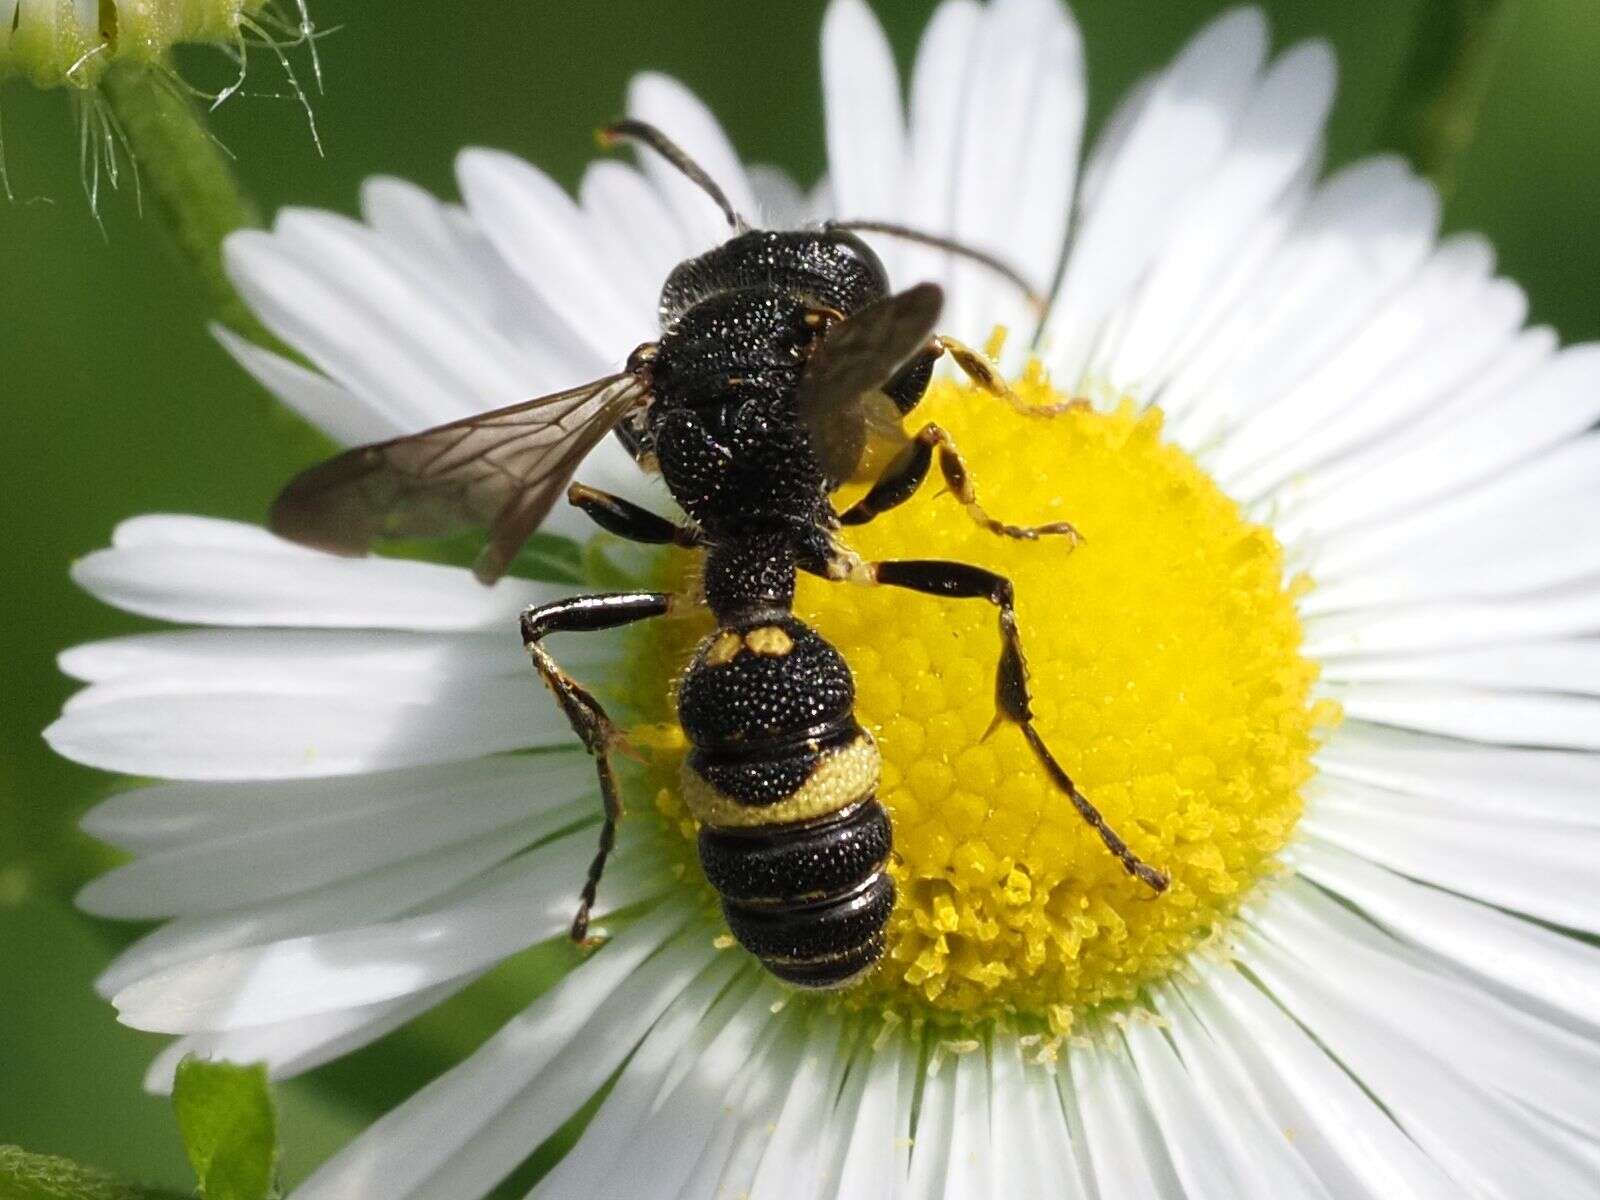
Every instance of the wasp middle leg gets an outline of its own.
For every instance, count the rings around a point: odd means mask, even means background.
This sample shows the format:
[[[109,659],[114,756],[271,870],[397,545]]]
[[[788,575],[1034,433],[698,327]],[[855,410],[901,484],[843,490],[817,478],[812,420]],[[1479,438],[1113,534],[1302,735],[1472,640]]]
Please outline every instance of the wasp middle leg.
[[[617,782],[610,760],[610,752],[624,743],[624,737],[592,694],[566,673],[543,646],[543,638],[558,632],[591,632],[615,628],[670,612],[673,598],[669,593],[629,592],[578,596],[527,609],[520,619],[525,649],[589,754],[595,758],[604,812],[597,853],[590,866],[570,932],[573,942],[587,943],[590,914],[607,859],[615,843],[617,825],[623,811]]]
[[[950,434],[936,423],[929,423],[892,459],[870,491],[839,517],[841,524],[848,526],[861,525],[910,499],[927,476],[936,449],[938,454],[940,469],[947,487],[977,524],[997,535],[1033,541],[1045,535],[1065,535],[1075,544],[1084,539],[1070,522],[1055,522],[1034,526],[1020,526],[1002,522],[990,516],[979,502],[965,461]]]
[[[1171,884],[1167,874],[1143,862],[1107,822],[1090,800],[1080,791],[1034,727],[1027,669],[1016,616],[1013,584],[1005,576],[970,564],[945,560],[890,560],[871,562],[842,551],[826,564],[824,574],[833,580],[902,588],[929,595],[957,599],[982,598],[997,607],[1002,646],[996,677],[997,712],[994,727],[1006,720],[1018,726],[1029,746],[1057,788],[1065,794],[1084,821],[1092,827],[1127,872],[1159,894]]]

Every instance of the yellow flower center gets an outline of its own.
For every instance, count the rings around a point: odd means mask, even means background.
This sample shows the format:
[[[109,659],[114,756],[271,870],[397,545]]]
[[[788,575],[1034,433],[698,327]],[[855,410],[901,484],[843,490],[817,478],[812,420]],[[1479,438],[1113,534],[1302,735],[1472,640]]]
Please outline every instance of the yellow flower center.
[[[841,650],[856,676],[858,718],[876,737],[884,759],[880,795],[893,820],[898,898],[882,966],[843,1001],[963,1022],[1012,1013],[1039,1018],[1060,1034],[1084,1008],[1131,997],[1165,974],[1234,912],[1251,886],[1268,873],[1296,823],[1318,733],[1337,713],[1309,700],[1317,668],[1300,655],[1301,632],[1279,545],[1268,528],[1250,523],[1187,454],[1160,439],[1160,413],[1075,411],[1052,417],[1023,416],[984,392],[938,381],[914,417],[942,424],[961,448],[984,508],[1004,521],[1028,525],[1069,519],[1085,537],[1075,549],[1062,537],[1020,542],[985,531],[933,484],[905,505],[845,534],[863,558],[947,558],[983,565],[1013,579],[1038,729],[1066,769],[1138,856],[1171,875],[1172,887],[1160,897],[1129,876],[1046,776],[1016,727],[1003,724],[990,736],[999,638],[991,605],[801,578],[795,612]],[[652,719],[671,721],[663,697],[705,624],[667,621],[644,633],[629,696]],[[694,829],[676,795],[677,755],[668,751],[655,761],[657,806],[685,834]],[[1016,385],[1025,401],[1044,405],[1061,399],[1035,370]],[[670,576],[684,572],[680,555],[665,568]]]

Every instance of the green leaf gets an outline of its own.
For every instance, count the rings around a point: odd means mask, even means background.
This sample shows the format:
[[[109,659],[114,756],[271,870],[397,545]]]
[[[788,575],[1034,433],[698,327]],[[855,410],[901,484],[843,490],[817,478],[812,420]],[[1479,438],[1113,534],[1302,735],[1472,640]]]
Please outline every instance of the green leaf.
[[[173,1096],[175,1112],[187,1154],[196,1173],[202,1200],[265,1200],[273,1194],[277,1154],[275,1114],[267,1086],[266,1068],[261,1064],[245,1067],[187,1057],[178,1066]]]
[[[172,1194],[149,1190],[120,1182],[101,1172],[58,1157],[29,1153],[15,1146],[0,1146],[0,1200],[164,1200]]]
[[[510,572],[521,577],[539,581],[577,584],[583,581],[580,545],[570,538],[548,533],[534,533],[511,564]]]

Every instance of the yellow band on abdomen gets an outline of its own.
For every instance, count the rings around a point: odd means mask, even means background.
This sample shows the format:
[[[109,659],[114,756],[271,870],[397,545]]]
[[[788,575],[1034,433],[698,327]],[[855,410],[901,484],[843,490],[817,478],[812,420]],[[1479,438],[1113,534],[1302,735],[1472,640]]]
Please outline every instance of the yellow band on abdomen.
[[[841,810],[872,795],[878,787],[881,757],[873,740],[864,730],[854,741],[823,756],[806,780],[788,797],[768,805],[743,804],[715,788],[685,762],[682,773],[682,796],[691,812],[703,824],[714,828],[747,828],[771,825],[784,825],[813,819]]]

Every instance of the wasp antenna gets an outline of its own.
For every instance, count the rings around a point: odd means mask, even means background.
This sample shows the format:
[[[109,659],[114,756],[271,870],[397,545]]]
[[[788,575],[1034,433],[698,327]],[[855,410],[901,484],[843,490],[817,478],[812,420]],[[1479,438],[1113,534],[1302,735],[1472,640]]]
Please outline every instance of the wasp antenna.
[[[686,152],[655,126],[635,119],[620,119],[597,131],[597,140],[602,149],[611,149],[621,141],[630,139],[648,146],[704,192],[718,205],[731,228],[741,233],[749,228],[747,222],[734,208],[724,192]]]
[[[1046,298],[1036,291],[1018,269],[996,256],[977,248],[947,237],[888,222],[869,220],[824,221],[824,229],[880,233],[940,249],[966,258],[993,270],[1017,287],[1024,295],[1036,313],[1043,314],[1047,303]]]

